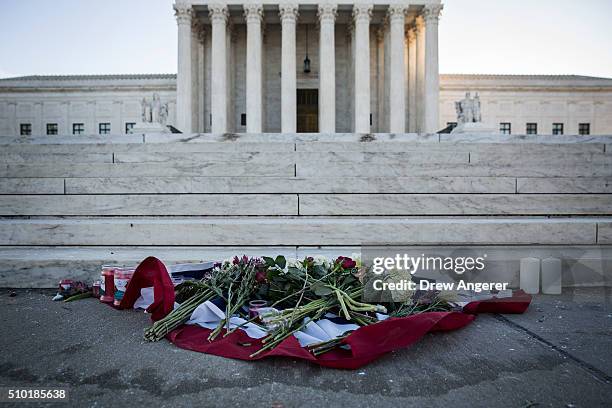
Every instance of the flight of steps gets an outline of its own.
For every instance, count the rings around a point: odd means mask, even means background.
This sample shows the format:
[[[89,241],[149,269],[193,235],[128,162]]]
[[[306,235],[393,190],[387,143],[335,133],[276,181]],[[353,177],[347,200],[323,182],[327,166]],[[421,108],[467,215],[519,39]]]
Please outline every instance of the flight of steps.
[[[585,245],[612,245],[612,136],[413,135],[304,134],[208,135],[55,136],[34,138],[0,137],[0,286],[54,286],[60,277],[70,276],[87,280],[96,275],[99,264],[110,262],[133,263],[153,254],[169,262],[217,259],[240,253],[259,255],[281,253],[292,257],[321,252],[330,254],[358,252],[361,244]]]

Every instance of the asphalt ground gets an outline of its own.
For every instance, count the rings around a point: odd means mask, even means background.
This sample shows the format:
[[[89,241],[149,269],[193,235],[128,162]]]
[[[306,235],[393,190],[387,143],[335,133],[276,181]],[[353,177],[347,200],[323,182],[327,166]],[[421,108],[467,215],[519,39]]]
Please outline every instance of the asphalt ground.
[[[359,370],[352,371],[323,368],[303,361],[281,358],[244,362],[180,349],[166,341],[151,344],[142,341],[143,329],[150,323],[149,316],[139,311],[117,311],[93,299],[67,303],[50,301],[53,293],[46,290],[12,290],[0,289],[0,386],[15,388],[65,388],[70,396],[67,402],[46,403],[14,402],[14,406],[109,406],[289,407],[549,407],[612,407],[612,323],[611,288],[567,289],[562,296],[538,296],[524,315],[479,315],[473,324],[454,332],[429,334],[412,347],[392,353]]]

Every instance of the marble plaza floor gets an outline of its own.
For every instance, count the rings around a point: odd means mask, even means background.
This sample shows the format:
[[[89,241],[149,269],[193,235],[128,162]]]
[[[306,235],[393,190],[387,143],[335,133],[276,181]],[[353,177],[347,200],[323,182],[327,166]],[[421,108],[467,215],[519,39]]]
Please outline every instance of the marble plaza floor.
[[[302,406],[398,407],[415,406],[442,407],[522,407],[531,406],[586,407],[609,406],[612,401],[612,323],[611,288],[566,290],[563,296],[539,296],[524,315],[480,315],[473,324],[462,330],[449,333],[428,335],[413,347],[389,355],[360,370],[342,371],[322,368],[300,361],[273,359],[251,363],[191,352],[177,348],[165,341],[149,345],[142,341],[143,328],[148,324],[148,315],[133,311],[116,311],[92,299],[67,304],[51,301],[52,292],[45,290],[17,290],[12,298],[7,288],[0,291],[0,350],[0,386],[42,387],[54,385],[69,388],[71,405],[122,406],[237,406],[289,407]]]

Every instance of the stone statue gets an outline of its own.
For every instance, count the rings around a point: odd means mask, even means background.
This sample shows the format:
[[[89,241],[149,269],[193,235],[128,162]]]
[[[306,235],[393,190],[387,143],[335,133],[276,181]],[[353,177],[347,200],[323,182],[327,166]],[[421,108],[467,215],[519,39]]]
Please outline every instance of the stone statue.
[[[162,105],[159,95],[156,93],[154,93],[152,99],[151,103],[145,98],[142,99],[141,104],[141,118],[143,123],[156,123],[165,124],[167,119],[168,111],[167,104]]]
[[[150,102],[146,97],[141,100],[141,121],[135,124],[129,133],[168,133],[168,129],[166,125],[168,118],[168,103],[162,104],[158,94],[154,93]]]
[[[470,92],[467,92],[464,99],[455,102],[455,106],[457,115],[457,126],[452,129],[450,133],[497,133],[499,129],[489,124],[484,124],[482,121],[481,108],[481,102],[477,91],[473,97],[472,97]]]
[[[162,123],[160,119],[161,109],[161,102],[158,94],[154,93],[153,95],[153,99],[151,103],[151,123]]]
[[[473,110],[473,121],[476,122],[480,122],[482,121],[481,112],[481,106],[480,99],[478,93],[479,92],[476,92],[473,100],[473,104],[472,108]]]
[[[472,99],[470,92],[467,92],[464,99],[455,103],[456,110],[457,114],[457,120],[458,124],[466,123],[470,123],[481,122],[481,115],[480,100],[477,92]]]
[[[144,96],[141,102],[141,122],[145,123],[149,123],[150,121],[150,109],[149,104],[145,97]]]
[[[168,116],[168,103],[164,103],[166,104],[161,105],[160,112],[160,123],[164,125],[166,125]]]

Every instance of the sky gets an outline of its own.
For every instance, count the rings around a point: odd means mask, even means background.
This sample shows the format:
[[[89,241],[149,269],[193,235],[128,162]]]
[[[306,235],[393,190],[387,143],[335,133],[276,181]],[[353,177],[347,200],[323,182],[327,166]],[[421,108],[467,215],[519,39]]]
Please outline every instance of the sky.
[[[177,30],[170,0],[0,0],[0,78],[27,75],[165,73],[176,73]],[[440,73],[537,74],[570,74],[612,77],[612,0],[445,0],[439,28]]]

